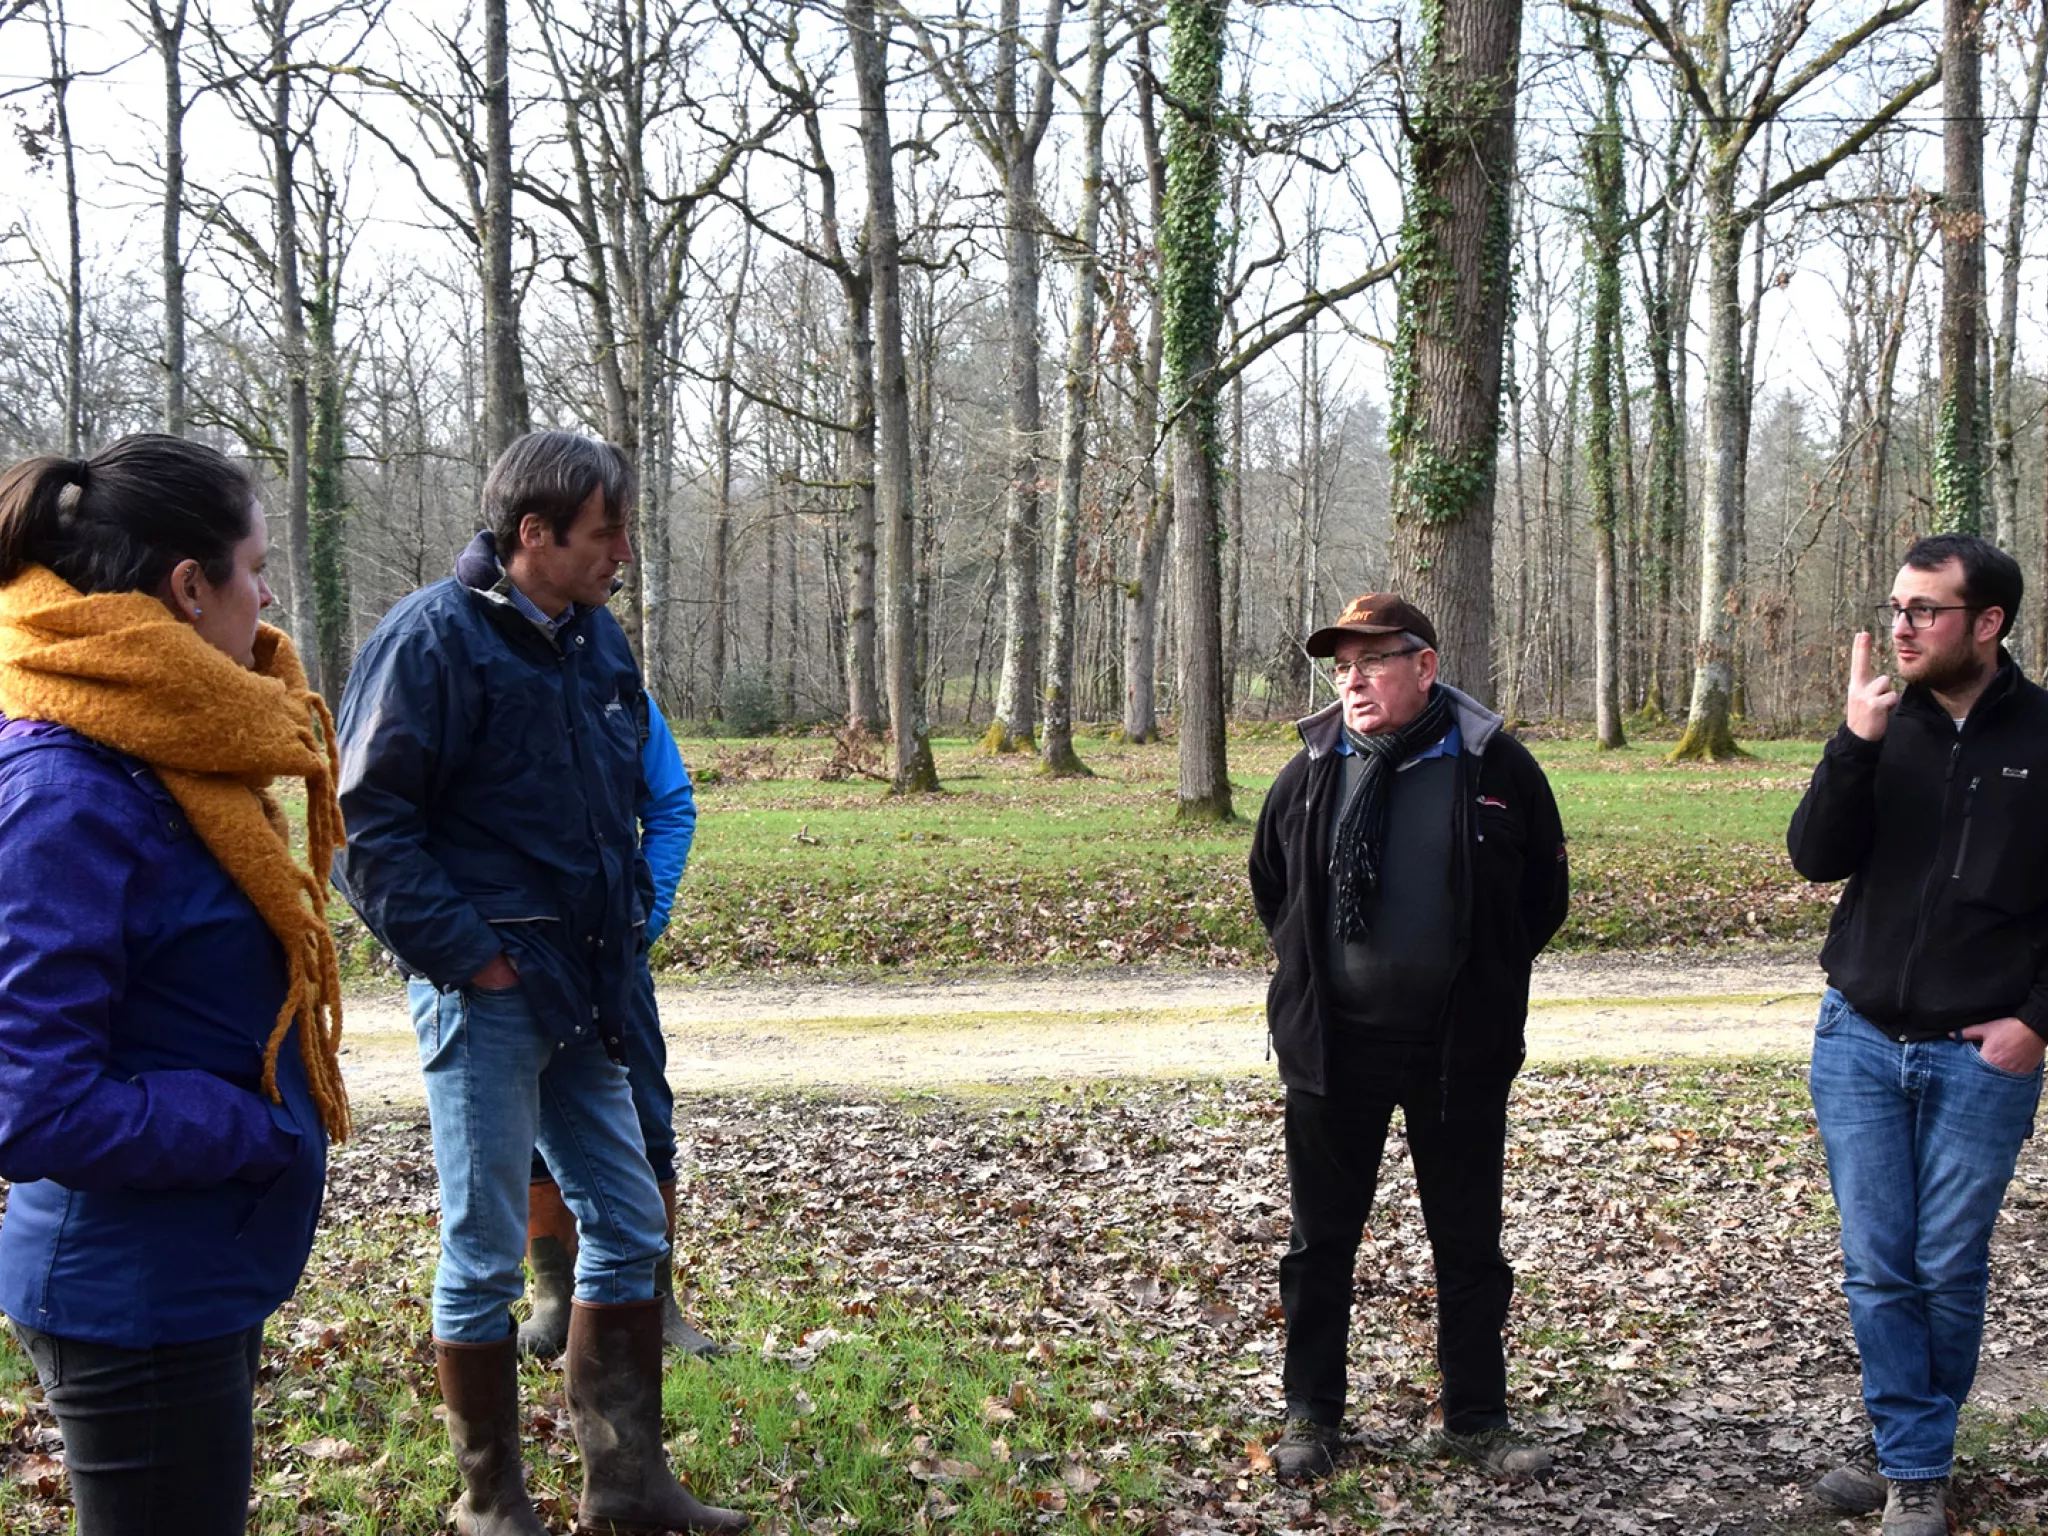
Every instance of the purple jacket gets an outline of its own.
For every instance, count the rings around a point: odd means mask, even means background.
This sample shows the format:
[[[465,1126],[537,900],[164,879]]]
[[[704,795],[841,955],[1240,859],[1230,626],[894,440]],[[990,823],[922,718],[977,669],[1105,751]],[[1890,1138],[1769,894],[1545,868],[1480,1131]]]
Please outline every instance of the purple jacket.
[[[287,987],[283,952],[252,905],[186,824],[175,802],[147,767],[59,726],[0,719],[0,1176],[14,1182],[0,1234],[0,1311],[49,1333],[134,1348],[214,1337],[253,1326],[292,1293],[309,1250],[324,1183],[325,1139],[293,1035],[279,1055],[280,1107],[260,1095],[261,1054]]]

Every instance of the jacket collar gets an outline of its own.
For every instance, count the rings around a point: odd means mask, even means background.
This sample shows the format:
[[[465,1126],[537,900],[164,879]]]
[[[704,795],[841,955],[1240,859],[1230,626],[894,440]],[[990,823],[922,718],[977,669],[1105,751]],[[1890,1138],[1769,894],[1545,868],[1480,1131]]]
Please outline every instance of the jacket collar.
[[[2024,680],[2022,672],[2002,643],[1998,649],[1996,669],[1993,677],[1971,708],[1969,719],[1975,721],[2001,706],[2018,691]],[[1936,700],[1931,690],[1915,683],[1907,687],[1900,700],[1900,709],[1927,715],[1953,730],[1953,720]]]
[[[1436,685],[1449,697],[1462,739],[1464,752],[1481,757],[1493,738],[1504,726],[1503,718],[1458,689],[1440,682]],[[1319,759],[1335,751],[1342,734],[1341,699],[1297,721],[1296,727],[1312,760]]]

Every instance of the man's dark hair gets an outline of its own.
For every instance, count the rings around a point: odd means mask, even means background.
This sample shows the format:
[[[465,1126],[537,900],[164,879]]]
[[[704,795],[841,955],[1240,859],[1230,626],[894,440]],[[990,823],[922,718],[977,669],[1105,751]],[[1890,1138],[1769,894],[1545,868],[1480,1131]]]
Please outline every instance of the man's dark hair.
[[[255,487],[247,472],[211,447],[161,434],[135,434],[121,438],[86,460],[44,456],[20,461],[0,476],[0,585],[11,581],[28,565],[43,565],[82,593],[153,592],[182,560],[195,560],[213,583],[224,583],[233,569],[233,550],[252,531]]]
[[[527,434],[514,441],[492,465],[482,490],[482,511],[486,525],[493,531],[501,560],[518,548],[522,521],[529,515],[541,516],[560,545],[592,492],[602,490],[607,518],[623,521],[633,488],[633,471],[624,454],[609,442],[568,432],[548,431]]]
[[[1963,574],[1962,595],[1965,602],[1976,608],[1998,607],[2004,617],[1997,637],[2001,642],[2012,627],[2024,590],[2023,572],[2015,558],[1990,540],[1976,535],[1949,533],[1920,538],[1907,551],[1903,564],[1914,570],[1933,573],[1951,561],[1960,562]]]

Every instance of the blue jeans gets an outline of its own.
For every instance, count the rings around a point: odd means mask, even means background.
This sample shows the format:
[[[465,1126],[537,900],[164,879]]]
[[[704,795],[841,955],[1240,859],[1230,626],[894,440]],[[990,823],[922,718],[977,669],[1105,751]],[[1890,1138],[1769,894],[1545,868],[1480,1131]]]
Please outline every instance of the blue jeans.
[[[1956,1037],[1904,1044],[1889,1039],[1831,988],[1824,997],[1816,1029],[1809,1081],[1841,1223],[1845,1291],[1862,1363],[1863,1391],[1883,1475],[1897,1481],[1949,1476],[1959,1411],[1973,1383],[1982,1335],[1991,1233],[2022,1144],[2030,1135],[2043,1077],[2039,1068],[2024,1077],[1991,1066],[1973,1043]]]
[[[674,1093],[666,1078],[666,1048],[661,1031],[653,979],[643,955],[632,993],[622,1043],[635,1109],[647,1157],[658,1184],[675,1181],[678,1140],[674,1127]],[[532,1182],[553,1181],[554,1175],[537,1149],[531,1167]]]
[[[576,1299],[600,1303],[642,1302],[655,1296],[655,1270],[664,1249],[664,1211],[640,1135],[625,1069],[609,1060],[594,1030],[568,1044],[558,1042],[535,1022],[521,990],[441,992],[416,979],[407,990],[419,1044],[441,1196],[441,1252],[434,1285],[434,1336],[456,1343],[494,1343],[512,1331],[510,1305],[523,1291],[530,1159],[537,1144],[546,1156],[579,1227]]]

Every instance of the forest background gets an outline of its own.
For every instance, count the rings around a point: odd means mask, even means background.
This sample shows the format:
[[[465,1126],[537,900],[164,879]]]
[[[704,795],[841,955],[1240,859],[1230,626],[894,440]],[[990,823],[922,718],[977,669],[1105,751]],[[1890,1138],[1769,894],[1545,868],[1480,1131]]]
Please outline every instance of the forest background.
[[[604,433],[639,464],[638,561],[618,605],[670,717],[730,734],[860,724],[854,755],[905,789],[933,782],[927,730],[962,728],[1071,772],[1077,719],[1142,743],[1177,727],[1183,815],[1228,813],[1224,721],[1286,719],[1331,696],[1299,640],[1358,590],[1401,587],[1438,614],[1450,677],[1519,720],[1688,721],[1687,752],[1725,755],[1731,722],[1782,735],[1833,715],[1847,639],[1884,597],[1903,541],[1933,527],[1983,527],[2041,580],[2048,551],[2042,329],[2026,205],[2042,82],[2042,9],[2025,3],[1469,5],[963,5],[952,11],[668,0],[404,10],[359,0],[12,0],[3,6],[12,206],[0,235],[0,454],[90,450],[122,432],[166,425],[251,457],[265,477],[283,622],[334,696],[354,650],[392,600],[449,569],[495,447],[530,425]],[[2025,613],[2014,645],[2038,671],[2048,628]]]

